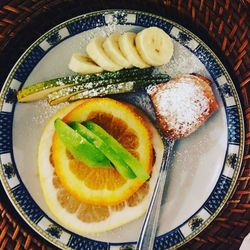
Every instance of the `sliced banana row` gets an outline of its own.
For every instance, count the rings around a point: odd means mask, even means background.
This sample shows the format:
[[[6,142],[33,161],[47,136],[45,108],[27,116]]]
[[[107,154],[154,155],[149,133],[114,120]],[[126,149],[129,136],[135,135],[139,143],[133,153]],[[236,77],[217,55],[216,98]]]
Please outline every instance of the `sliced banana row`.
[[[152,66],[159,66],[169,62],[173,54],[173,43],[171,38],[162,29],[155,27],[151,27],[143,30],[137,34],[132,32],[125,32],[124,34],[114,33],[107,38],[101,37],[96,37],[90,41],[86,48],[87,55],[76,53],[72,55],[69,65],[69,68],[73,71],[79,73],[97,73],[104,70],[109,71],[117,71],[123,68],[130,68],[134,66],[140,68],[144,68]]]

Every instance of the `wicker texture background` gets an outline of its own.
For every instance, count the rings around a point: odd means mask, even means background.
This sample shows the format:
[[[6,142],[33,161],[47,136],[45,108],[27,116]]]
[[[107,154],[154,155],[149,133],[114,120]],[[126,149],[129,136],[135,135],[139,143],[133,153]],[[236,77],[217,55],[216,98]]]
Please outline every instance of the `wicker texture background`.
[[[248,0],[167,0],[163,1],[159,0],[108,1],[86,0],[14,0],[10,1],[0,0],[0,87],[15,62],[29,45],[42,34],[55,25],[77,15],[97,10],[111,8],[124,8],[142,10],[155,13],[173,19],[191,30],[204,40],[217,54],[227,68],[235,83],[241,99],[244,112],[246,132],[246,141],[243,166],[234,191],[228,202],[219,215],[201,234],[185,245],[181,249],[238,249],[243,239],[250,231],[250,103],[250,72],[249,67],[250,63],[249,28],[250,5]],[[55,249],[27,226],[13,208],[0,184],[0,250],[11,249]]]

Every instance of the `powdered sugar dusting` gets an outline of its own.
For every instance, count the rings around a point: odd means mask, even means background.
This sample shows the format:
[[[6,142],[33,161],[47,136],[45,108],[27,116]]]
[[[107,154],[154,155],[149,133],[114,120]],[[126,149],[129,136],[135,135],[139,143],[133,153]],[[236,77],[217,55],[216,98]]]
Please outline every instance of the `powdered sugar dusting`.
[[[37,110],[37,111],[32,117],[32,123],[36,125],[40,125],[46,123],[57,111],[61,109],[67,105],[66,103],[62,103],[58,105],[54,106],[50,106],[46,100],[40,100],[38,101],[33,103],[34,107],[33,106],[33,110]]]
[[[111,35],[113,33],[122,33],[127,30],[131,30],[129,28],[133,26],[129,24],[126,24],[126,26],[122,25],[119,24],[119,20],[122,18],[125,18],[127,14],[126,11],[116,10],[118,11],[114,11],[112,15],[104,15],[106,25],[101,27],[102,23],[96,23],[96,28],[89,30],[86,32],[82,34],[82,40],[80,44],[80,50],[85,51],[86,45],[94,38],[98,36],[107,37]]]
[[[195,55],[181,44],[173,40],[174,46],[174,52],[173,56],[170,61],[170,62],[162,66],[155,68],[155,73],[166,73],[172,77],[173,78],[179,75],[192,73],[194,72],[201,75],[209,77],[209,73],[208,72],[204,66],[201,61],[199,61]]]
[[[202,116],[206,114],[207,115],[209,111],[209,101],[207,97],[203,93],[202,89],[193,82],[187,79],[181,80],[178,83],[174,82],[170,82],[164,90],[158,91],[156,95],[155,95],[158,111],[161,116],[164,117],[168,124],[169,129],[173,129],[179,133],[183,135],[192,130],[199,122]]]

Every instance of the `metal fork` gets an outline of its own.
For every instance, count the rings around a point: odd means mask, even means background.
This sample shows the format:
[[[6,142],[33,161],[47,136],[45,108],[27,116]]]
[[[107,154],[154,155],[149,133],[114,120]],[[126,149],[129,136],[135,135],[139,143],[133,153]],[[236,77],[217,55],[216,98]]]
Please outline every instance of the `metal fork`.
[[[169,167],[170,159],[173,149],[175,141],[174,140],[170,140],[164,136],[163,140],[164,144],[164,152],[162,161],[159,173],[155,187],[152,196],[147,213],[145,217],[144,221],[136,249],[139,250],[152,250],[153,248],[157,230],[160,211],[164,188],[165,183]]]

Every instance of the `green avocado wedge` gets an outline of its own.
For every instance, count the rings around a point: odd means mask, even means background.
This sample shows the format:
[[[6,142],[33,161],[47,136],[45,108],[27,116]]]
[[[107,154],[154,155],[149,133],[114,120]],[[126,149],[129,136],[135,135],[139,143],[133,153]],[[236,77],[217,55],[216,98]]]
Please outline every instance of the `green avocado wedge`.
[[[110,161],[105,157],[103,153],[87,140],[60,119],[58,119],[60,118],[56,119],[54,124],[55,128],[56,134],[61,140],[65,146],[68,151],[72,154],[74,158],[82,162],[88,166],[91,167],[95,168],[100,167],[104,168],[105,167],[111,167]]]
[[[139,180],[144,181],[148,180],[150,176],[149,175],[144,169],[140,162],[126,149],[114,138],[101,127],[93,122],[91,121],[87,121],[83,123],[87,128],[106,143],[106,145],[109,145],[115,153],[115,154],[119,155],[120,158],[123,159],[132,170],[135,174]]]
[[[128,179],[132,179],[137,178],[135,174],[124,160],[119,154],[118,154],[107,144],[99,137],[92,132],[87,128],[81,124],[76,122],[73,122],[69,124],[71,128],[72,128],[88,141],[91,143],[105,155],[113,164],[116,170],[124,177]]]

